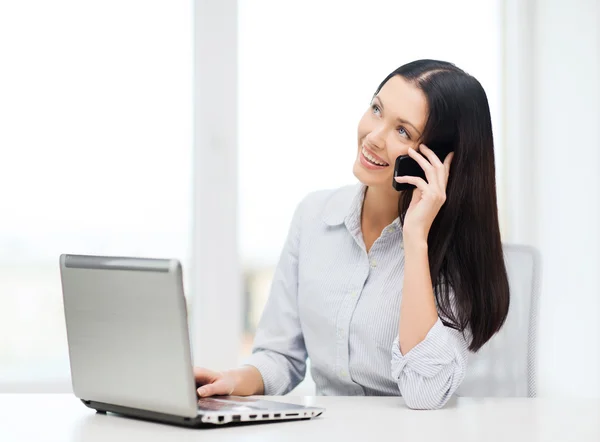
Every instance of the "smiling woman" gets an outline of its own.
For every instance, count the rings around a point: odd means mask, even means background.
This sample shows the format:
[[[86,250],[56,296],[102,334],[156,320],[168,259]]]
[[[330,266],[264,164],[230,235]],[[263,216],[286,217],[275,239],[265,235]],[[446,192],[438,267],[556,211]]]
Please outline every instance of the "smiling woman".
[[[200,396],[220,395],[286,394],[303,379],[309,357],[318,395],[401,395],[411,408],[438,408],[444,405],[461,384],[467,370],[468,351],[477,352],[503,325],[509,309],[509,290],[499,230],[491,117],[485,91],[476,79],[451,63],[433,60],[420,60],[401,66],[383,80],[358,125],[358,147],[353,170],[359,185],[309,193],[297,207],[275,273],[269,297],[259,324],[252,353],[243,367],[221,373],[196,367]],[[424,171],[426,179],[406,175],[395,179],[414,186],[398,193],[392,185],[394,160],[408,154]],[[427,145],[443,143],[452,151],[442,162]]]
[[[486,95],[478,81],[452,64],[431,60],[420,60],[401,67],[390,74],[379,86],[371,107],[359,124],[359,145],[367,144],[384,157],[396,158],[408,154],[426,171],[427,181],[413,177],[399,177],[395,180],[413,184],[417,189],[401,193],[397,209],[406,235],[416,223],[417,234],[427,239],[430,273],[433,285],[439,288],[436,294],[436,304],[449,325],[459,330],[469,329],[471,336],[470,350],[476,351],[502,326],[508,310],[508,285],[502,253],[495,184],[495,167],[491,118]],[[361,150],[355,165],[355,175],[369,187],[385,188],[393,173],[390,166],[377,166],[378,172],[373,174],[373,164],[362,170],[356,164],[368,162]],[[443,163],[425,144],[445,143],[452,152]],[[367,233],[365,243],[369,244],[382,226],[373,221],[373,229],[367,228],[370,221],[363,216]],[[400,316],[400,329],[402,334],[403,324],[415,322],[414,311]],[[487,244],[475,252],[469,245],[473,244]],[[485,306],[490,313],[485,314],[476,306]],[[383,196],[374,199],[383,208]],[[455,152],[458,161],[450,171]],[[389,102],[385,116],[383,101]],[[427,199],[433,204],[433,208],[426,207]],[[465,277],[465,267],[469,268],[469,276]],[[365,203],[365,212],[368,207],[368,199]],[[427,230],[421,232],[423,224]]]
[[[297,203],[306,194],[319,189],[330,189],[354,182],[353,164],[357,158],[356,124],[372,103],[380,107],[372,110],[374,119],[380,110],[386,118],[390,110],[384,98],[383,109],[371,100],[376,85],[399,64],[412,59],[427,57],[452,60],[478,78],[484,86],[489,98],[497,145],[502,145],[501,84],[501,16],[498,1],[483,2],[476,0],[401,2],[393,0],[344,2],[344,20],[339,20],[340,2],[314,2],[288,3],[275,0],[240,0],[239,4],[239,138],[240,254],[246,277],[247,303],[244,356],[251,352],[251,344],[272,285],[278,278],[276,268]],[[299,386],[303,394],[313,394],[319,371],[309,357],[305,382]],[[398,137],[405,135],[400,126],[413,136],[409,125],[397,124]],[[348,278],[347,294],[361,296]],[[381,347],[389,351],[388,336],[381,336]],[[497,157],[498,176],[502,176],[502,157]],[[427,17],[426,31],[422,21],[408,18]],[[393,166],[392,159],[379,154],[381,159]],[[409,123],[418,124],[407,115],[400,115]],[[398,17],[403,17],[402,26],[398,26]]]

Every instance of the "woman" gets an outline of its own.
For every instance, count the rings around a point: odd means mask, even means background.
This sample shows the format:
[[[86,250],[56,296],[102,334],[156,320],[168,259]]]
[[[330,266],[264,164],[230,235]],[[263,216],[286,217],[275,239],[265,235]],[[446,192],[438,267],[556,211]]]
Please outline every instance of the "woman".
[[[509,291],[498,222],[492,126],[486,94],[478,81],[452,64],[433,60],[419,60],[398,68],[381,83],[358,127],[358,142],[354,173],[360,185],[309,194],[298,206],[273,281],[270,295],[256,334],[253,353],[244,367],[220,373],[196,367],[200,397],[223,394],[246,395],[260,394],[279,395],[289,392],[305,377],[307,356],[311,359],[312,375],[320,395],[402,395],[410,408],[429,409],[443,407],[465,377],[468,351],[477,351],[502,327],[509,308]],[[395,158],[409,154],[424,170],[427,180],[410,176],[394,178],[412,187],[399,193],[392,187]],[[426,146],[444,143],[453,151],[442,161]]]

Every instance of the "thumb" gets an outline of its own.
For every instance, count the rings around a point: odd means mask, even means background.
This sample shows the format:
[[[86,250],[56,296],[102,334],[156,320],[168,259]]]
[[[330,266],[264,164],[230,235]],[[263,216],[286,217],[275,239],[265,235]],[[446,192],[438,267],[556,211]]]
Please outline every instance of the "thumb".
[[[422,193],[420,189],[416,188],[414,188],[413,191],[410,204],[409,207],[416,205],[420,200],[422,196]]]
[[[225,381],[223,379],[219,379],[213,383],[209,384],[203,386],[198,389],[198,394],[200,397],[204,397],[216,395],[228,395],[232,393],[232,389],[230,385]]]

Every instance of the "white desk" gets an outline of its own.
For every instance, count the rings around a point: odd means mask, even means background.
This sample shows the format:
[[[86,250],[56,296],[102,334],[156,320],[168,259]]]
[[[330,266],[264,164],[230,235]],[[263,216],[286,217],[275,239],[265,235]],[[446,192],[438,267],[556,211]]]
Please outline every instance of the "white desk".
[[[0,442],[85,441],[111,442],[198,441],[238,441],[242,442],[299,441],[306,442],[329,441],[339,442],[354,441],[368,442],[373,441],[433,441],[437,442],[498,441],[559,441],[600,442],[600,400],[478,399],[461,398],[454,400],[444,409],[435,411],[415,411],[407,409],[400,398],[380,397],[284,397],[272,399],[311,405],[317,404],[328,408],[322,417],[309,421],[289,422],[209,429],[190,429],[129,419],[113,415],[98,414],[87,408],[71,395],[54,395],[0,394]]]

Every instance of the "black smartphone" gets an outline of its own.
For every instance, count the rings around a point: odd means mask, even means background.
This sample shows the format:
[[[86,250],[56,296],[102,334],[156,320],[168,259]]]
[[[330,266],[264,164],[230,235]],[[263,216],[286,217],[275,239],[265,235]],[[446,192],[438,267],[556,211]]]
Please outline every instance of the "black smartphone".
[[[411,176],[420,177],[426,181],[425,173],[421,166],[418,163],[418,162],[408,155],[402,155],[397,157],[394,170],[393,187],[398,191],[408,190],[415,187],[414,185],[407,183],[398,183],[394,178],[398,176]],[[430,149],[437,155],[441,162],[443,162],[451,150],[447,147],[439,147]],[[423,155],[427,161],[427,156]]]

